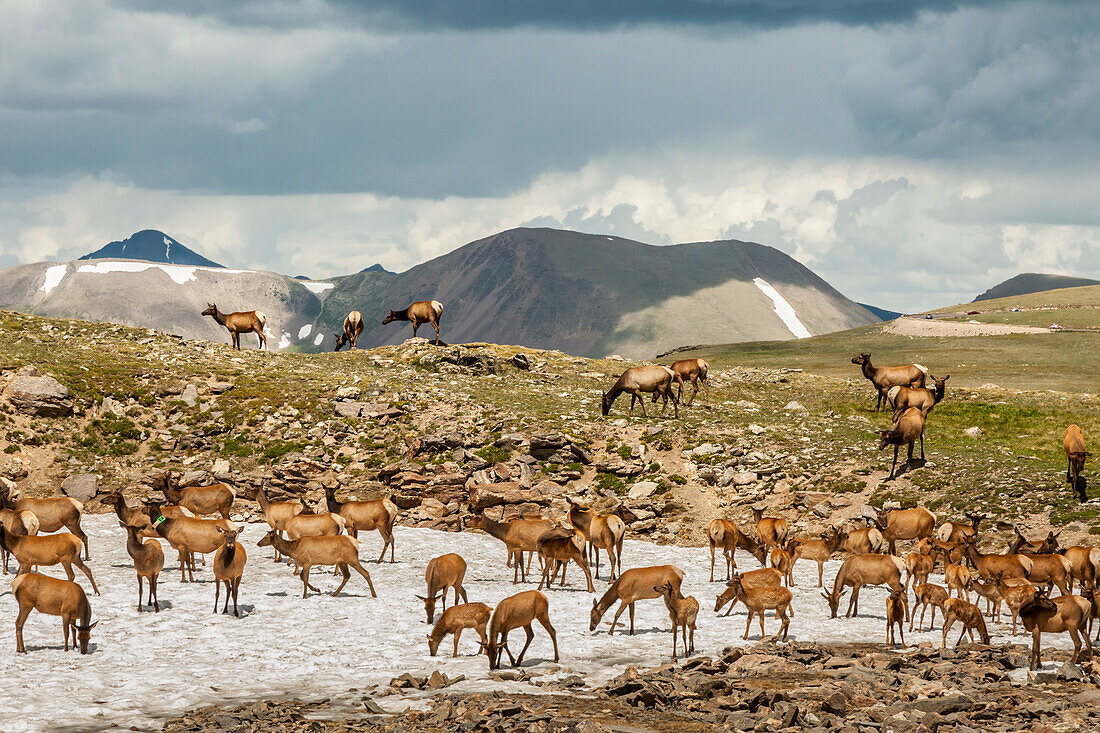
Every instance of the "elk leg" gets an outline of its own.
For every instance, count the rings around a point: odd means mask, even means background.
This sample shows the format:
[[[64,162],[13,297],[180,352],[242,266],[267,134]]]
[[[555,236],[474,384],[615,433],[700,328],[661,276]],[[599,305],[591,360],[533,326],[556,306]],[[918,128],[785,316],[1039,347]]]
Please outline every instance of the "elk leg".
[[[710,550],[710,577],[709,581],[714,582],[715,551],[715,546],[711,543]]]
[[[413,328],[413,338],[415,338],[420,324],[415,318],[412,322]]]
[[[753,618],[753,612],[750,607],[748,610],[748,615],[745,632],[742,638],[746,641],[748,638],[749,630],[751,626],[752,616]]]
[[[17,653],[25,653],[25,649],[23,639],[23,627],[32,609],[32,605],[26,605],[20,604],[18,615],[16,621],[16,649]]]
[[[761,630],[761,640],[763,641],[765,638],[765,633],[764,618],[765,614],[762,609],[758,616],[759,622]]]
[[[215,579],[215,592],[216,590],[215,604],[213,610],[214,613],[217,613],[220,597],[220,591],[222,583],[221,579]]]
[[[336,567],[339,569],[343,577],[342,581],[336,590],[333,594],[333,597],[337,597],[341,591],[350,579],[350,571],[346,563],[337,563]]]
[[[537,617],[539,622],[547,632],[551,639],[554,651],[554,661],[556,664],[559,660],[559,653],[556,638],[556,632],[553,626],[551,625],[548,614],[543,614]]]
[[[894,448],[893,460],[890,474],[887,480],[891,480],[895,477],[895,473],[898,455],[899,450],[899,446],[895,445]]]
[[[377,596],[370,575],[360,563],[356,562],[352,566],[366,579],[373,598],[377,598]],[[345,578],[345,583],[347,582]]]
[[[529,623],[523,627],[526,634],[526,641],[521,651],[512,666],[519,666],[522,662],[524,656],[528,648],[534,637],[533,629],[531,623]]]
[[[303,590],[303,598],[308,598],[308,592],[311,587],[308,580],[310,565],[304,565],[300,572],[300,576],[303,582],[304,587]]]
[[[594,593],[594,588],[591,575],[588,564],[583,557],[578,555],[575,559],[585,575],[587,583],[587,588],[589,593]],[[564,579],[564,570],[563,572],[563,581]]]
[[[635,605],[633,601],[629,606],[630,628],[629,635],[634,636],[634,629]]]
[[[138,604],[137,609],[139,613],[143,610],[142,604],[143,592],[143,581],[142,576],[138,575],[137,578],[139,589]]]
[[[155,612],[159,613],[159,597],[157,587],[159,576],[159,574],[150,577],[150,601],[154,607]]]
[[[638,401],[641,408],[642,413],[644,419],[648,419],[648,417],[645,406],[644,400],[639,397]]]

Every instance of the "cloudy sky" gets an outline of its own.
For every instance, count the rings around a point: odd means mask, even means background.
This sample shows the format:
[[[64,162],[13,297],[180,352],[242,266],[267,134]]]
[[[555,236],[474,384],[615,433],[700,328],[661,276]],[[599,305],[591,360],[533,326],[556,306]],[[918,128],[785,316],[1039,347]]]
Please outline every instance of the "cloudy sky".
[[[499,230],[525,224],[559,226],[662,243],[737,238],[773,245],[795,256],[856,300],[907,311],[963,301],[1018,271],[1044,271],[1100,277],[1100,13],[1098,3],[917,0],[590,0],[454,2],[439,0],[266,0],[226,3],[215,0],[0,0],[0,266],[75,256],[144,228],[159,228],[224,264],[322,276],[349,272],[377,262],[399,271]]]

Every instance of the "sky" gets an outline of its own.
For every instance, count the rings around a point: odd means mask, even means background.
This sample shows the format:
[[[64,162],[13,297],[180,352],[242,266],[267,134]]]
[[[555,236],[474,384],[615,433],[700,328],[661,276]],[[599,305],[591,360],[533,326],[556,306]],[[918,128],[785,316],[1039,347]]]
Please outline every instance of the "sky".
[[[915,0],[596,0],[452,2],[437,0],[262,0],[227,3],[210,0],[0,0],[0,266],[73,258],[144,228],[160,229],[222,264],[322,277],[356,271],[377,262],[396,272],[514,226],[557,226],[660,244],[733,238],[760,242],[790,253],[854,300],[907,312],[966,301],[1005,278],[1028,270],[1100,277],[1100,3]]]

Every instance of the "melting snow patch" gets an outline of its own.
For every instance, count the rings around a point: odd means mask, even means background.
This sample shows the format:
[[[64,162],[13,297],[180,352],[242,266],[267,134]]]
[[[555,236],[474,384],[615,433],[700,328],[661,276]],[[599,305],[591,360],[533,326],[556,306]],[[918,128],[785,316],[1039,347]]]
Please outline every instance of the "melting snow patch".
[[[312,329],[312,324],[308,324],[303,326],[299,329],[298,336],[299,340],[306,338],[311,333]]]
[[[104,274],[115,272],[137,273],[152,269],[159,269],[163,271],[177,284],[184,284],[195,279],[194,272],[201,271],[223,274],[238,274],[252,271],[246,270],[235,270],[231,269],[159,264],[155,263],[116,261],[104,261],[80,266],[76,272],[81,273]]]
[[[797,338],[807,338],[813,336],[798,318],[796,311],[789,303],[775,288],[762,278],[756,277],[752,282],[772,301],[775,312],[793,335]]]
[[[305,282],[301,284],[315,294],[320,294],[330,289],[334,288],[334,283]]]
[[[166,260],[170,261],[170,256],[171,240],[167,236],[163,236],[163,240],[166,247],[165,258]]]
[[[281,332],[281,337],[279,343],[278,341],[277,349],[282,350],[288,347],[291,343],[290,334],[285,332]]]
[[[46,270],[43,284],[41,290],[48,295],[63,279],[67,271],[67,265],[56,265],[50,267]]]
[[[318,333],[314,340],[314,346],[320,346],[324,338],[324,333]]]

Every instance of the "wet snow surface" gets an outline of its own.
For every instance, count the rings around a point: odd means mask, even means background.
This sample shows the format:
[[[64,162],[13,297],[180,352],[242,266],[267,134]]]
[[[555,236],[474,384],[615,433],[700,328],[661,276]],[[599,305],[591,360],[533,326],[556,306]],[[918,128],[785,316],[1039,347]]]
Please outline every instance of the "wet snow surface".
[[[361,553],[380,597],[372,599],[364,580],[354,572],[341,597],[330,596],[338,583],[329,570],[313,569],[310,581],[326,593],[301,599],[301,582],[284,566],[273,563],[271,549],[255,547],[267,526],[247,524],[240,538],[249,555],[240,593],[242,619],[212,614],[214,586],[208,567],[201,569],[201,583],[180,585],[174,552],[165,545],[167,565],[159,583],[160,614],[136,612],[136,580],[122,530],[112,514],[85,518],[92,554],[90,565],[104,595],[89,597],[96,626],[89,655],[63,652],[59,618],[32,613],[23,633],[29,654],[15,655],[14,622],[17,607],[8,588],[0,596],[0,731],[22,731],[119,727],[157,728],[163,719],[197,706],[283,696],[327,697],[388,680],[402,672],[427,673],[436,668],[451,676],[467,675],[452,691],[505,687],[528,692],[537,689],[518,683],[488,682],[486,657],[475,657],[477,635],[470,629],[463,636],[458,660],[449,658],[450,637],[441,644],[439,657],[428,656],[424,607],[414,594],[424,593],[424,567],[431,557],[458,551],[470,564],[464,584],[470,599],[495,605],[501,598],[536,585],[513,587],[502,543],[481,533],[449,533],[396,527],[396,563],[373,564],[382,544],[377,533],[361,534]],[[605,617],[597,634],[587,631],[593,596],[584,591],[583,576],[573,565],[566,588],[549,590],[550,614],[558,635],[562,664],[553,666],[550,641],[539,625],[524,667],[557,674],[583,674],[591,684],[605,681],[629,666],[655,666],[668,661],[671,647],[668,616],[661,599],[638,602],[635,637],[606,635],[616,605]],[[698,597],[701,607],[695,641],[698,653],[712,655],[725,646],[759,641],[759,627],[755,619],[747,642],[742,642],[746,615],[742,605],[729,618],[716,617],[712,609],[723,582],[708,583],[709,557],[707,548],[663,546],[627,539],[624,550],[625,568],[672,563],[687,571],[683,592]],[[797,567],[791,639],[839,643],[884,640],[884,590],[863,589],[860,618],[832,620],[816,586],[816,563],[801,561]],[[939,625],[934,633],[906,634],[907,642],[940,641]],[[995,643],[1010,641],[1004,625],[991,628]],[[1069,646],[1068,637],[1047,635],[1043,645]],[[743,571],[759,565],[745,553],[737,554]],[[825,577],[828,584],[841,561],[828,562]],[[512,645],[517,652],[523,640],[523,630],[513,632]],[[773,635],[779,626],[770,614],[765,627]],[[607,583],[597,580],[597,593],[603,593]],[[77,571],[77,578],[88,590],[87,580]],[[59,568],[46,571],[64,577]]]

